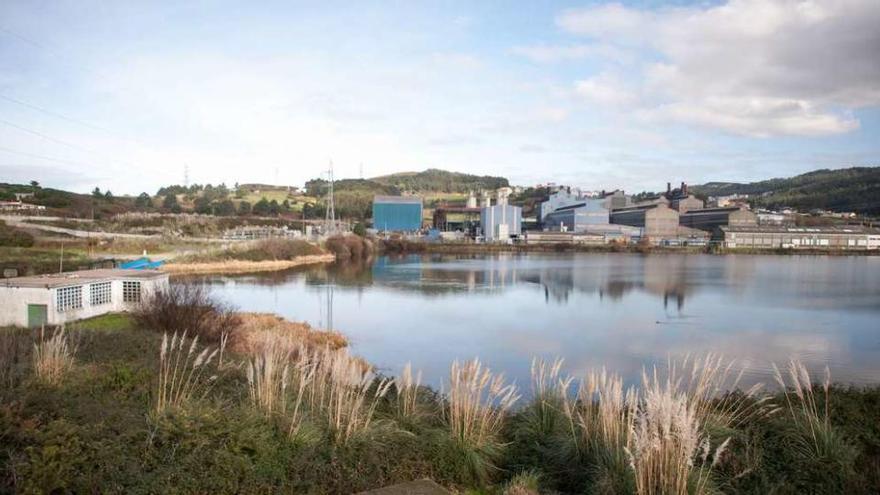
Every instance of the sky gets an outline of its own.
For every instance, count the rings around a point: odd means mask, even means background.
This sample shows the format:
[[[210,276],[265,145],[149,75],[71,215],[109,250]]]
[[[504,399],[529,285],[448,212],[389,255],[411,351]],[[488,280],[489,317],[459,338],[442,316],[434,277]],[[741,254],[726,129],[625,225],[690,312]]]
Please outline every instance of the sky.
[[[332,160],[336,177],[365,177],[430,168],[504,176],[520,186],[551,182],[594,189],[661,190],[667,182],[746,181],[793,175],[820,168],[880,166],[880,0],[777,0],[585,2],[471,1],[295,2],[160,1],[142,2],[6,0],[0,2],[0,182],[29,182],[85,192],[97,187],[131,195],[176,182],[209,183],[263,182],[296,185],[325,174]]]

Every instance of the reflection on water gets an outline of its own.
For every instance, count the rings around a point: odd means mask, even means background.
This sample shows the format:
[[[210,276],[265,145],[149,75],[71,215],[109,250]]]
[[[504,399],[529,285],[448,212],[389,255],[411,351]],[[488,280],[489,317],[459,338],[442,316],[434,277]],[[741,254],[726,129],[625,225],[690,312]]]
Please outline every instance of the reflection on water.
[[[369,264],[337,264],[304,271],[245,276],[200,278],[221,296],[246,310],[275,312],[322,327],[335,327],[351,337],[355,352],[393,374],[409,360],[435,385],[439,384],[452,360],[477,356],[526,385],[531,356],[564,356],[568,370],[577,374],[603,364],[635,382],[643,367],[691,353],[719,352],[745,363],[748,381],[767,379],[772,361],[782,363],[795,356],[817,370],[829,364],[837,380],[864,383],[880,382],[880,259],[867,257],[820,257],[661,255],[531,255],[382,257]]]

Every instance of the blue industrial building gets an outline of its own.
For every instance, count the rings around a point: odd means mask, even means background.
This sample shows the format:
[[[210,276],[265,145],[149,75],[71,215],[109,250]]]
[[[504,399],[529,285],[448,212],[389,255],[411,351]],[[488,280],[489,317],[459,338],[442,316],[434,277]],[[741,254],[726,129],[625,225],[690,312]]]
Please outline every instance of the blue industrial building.
[[[420,230],[422,226],[423,205],[421,197],[387,196],[375,196],[372,209],[373,219],[373,228],[379,231],[415,232]]]

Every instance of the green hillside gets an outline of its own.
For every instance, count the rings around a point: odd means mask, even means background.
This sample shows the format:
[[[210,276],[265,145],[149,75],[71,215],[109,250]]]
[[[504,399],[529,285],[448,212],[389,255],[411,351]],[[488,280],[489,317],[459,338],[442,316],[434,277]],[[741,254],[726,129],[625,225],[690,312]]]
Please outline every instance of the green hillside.
[[[394,187],[402,191],[416,193],[427,192],[464,193],[485,189],[492,190],[502,187],[509,186],[509,181],[505,177],[487,176],[480,176],[456,172],[452,172],[436,169],[428,169],[421,172],[412,172],[398,173],[385,176],[376,177],[370,180],[378,183]]]
[[[754,206],[767,207],[789,206],[804,211],[818,209],[874,215],[880,214],[880,167],[854,167],[834,170],[822,169],[789,178],[777,178],[749,183],[711,182],[691,188],[694,193],[703,196],[719,196],[735,194],[748,194],[753,200]]]

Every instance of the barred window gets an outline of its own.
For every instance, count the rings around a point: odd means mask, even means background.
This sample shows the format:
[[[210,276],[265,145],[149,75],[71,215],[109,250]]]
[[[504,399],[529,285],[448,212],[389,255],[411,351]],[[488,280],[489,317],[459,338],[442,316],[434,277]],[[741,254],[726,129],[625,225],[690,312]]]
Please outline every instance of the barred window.
[[[141,298],[141,283],[136,281],[123,281],[123,302],[140,302]]]
[[[82,308],[82,286],[75,286],[71,287],[64,287],[56,289],[57,303],[57,311],[62,312],[72,309],[77,309]]]
[[[102,282],[90,284],[90,304],[94,306],[111,303],[111,282]]]

